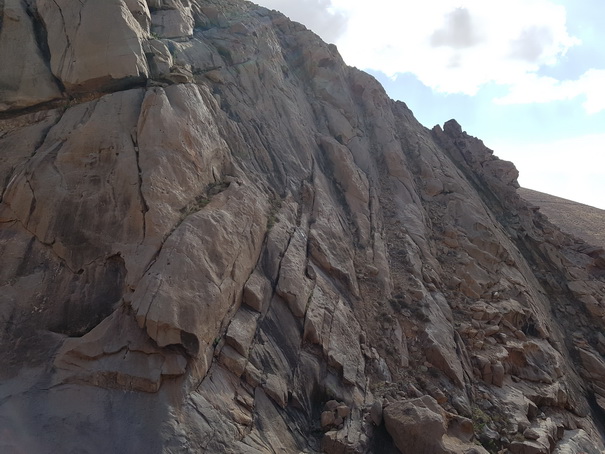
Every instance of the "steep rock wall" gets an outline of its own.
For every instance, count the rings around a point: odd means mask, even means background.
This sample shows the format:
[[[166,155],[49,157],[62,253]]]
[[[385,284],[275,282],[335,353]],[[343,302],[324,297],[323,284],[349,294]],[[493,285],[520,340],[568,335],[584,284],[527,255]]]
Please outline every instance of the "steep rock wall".
[[[516,170],[451,121],[430,131],[420,125],[403,103],[390,100],[373,77],[344,65],[335,47],[277,13],[236,0],[67,2],[5,0],[1,3],[0,54],[15,65],[0,69],[0,331],[2,338],[0,400],[1,448],[10,452],[382,452],[428,452],[597,453],[603,449],[602,412],[605,407],[604,252],[564,235],[516,194]],[[24,62],[12,49],[17,38],[29,49]]]

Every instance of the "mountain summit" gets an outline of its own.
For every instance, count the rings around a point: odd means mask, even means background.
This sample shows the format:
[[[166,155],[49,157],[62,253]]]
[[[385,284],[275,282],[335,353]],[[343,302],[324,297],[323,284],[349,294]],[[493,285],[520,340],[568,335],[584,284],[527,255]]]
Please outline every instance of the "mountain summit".
[[[602,453],[605,384],[605,251],[561,232],[517,193],[517,171],[452,120],[429,131],[417,122],[404,103],[391,100],[372,76],[344,64],[336,48],[279,13],[237,0],[0,0],[0,451],[11,453],[487,453]]]

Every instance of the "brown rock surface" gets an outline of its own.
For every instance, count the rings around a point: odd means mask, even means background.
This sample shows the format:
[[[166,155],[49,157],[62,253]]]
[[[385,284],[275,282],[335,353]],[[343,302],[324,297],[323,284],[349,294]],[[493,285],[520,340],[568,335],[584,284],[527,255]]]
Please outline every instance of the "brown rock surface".
[[[401,452],[411,452],[422,454],[461,453],[473,449],[480,453],[487,452],[469,443],[473,435],[473,429],[471,420],[447,413],[431,396],[426,396],[417,399],[393,402],[384,409],[384,416],[387,430],[393,438],[396,445]]]
[[[43,52],[36,40],[33,21],[28,12],[25,2],[18,0],[4,0],[0,6],[0,60],[2,64],[0,68],[0,79],[2,83],[0,87],[0,112],[13,108],[21,108],[59,98],[61,93],[59,88],[44,60]]]
[[[110,0],[99,2],[92,0],[84,0],[75,4],[66,0],[35,0],[35,11],[46,29],[51,69],[55,77],[60,80],[67,91],[73,93],[105,88],[135,81],[141,82],[148,73],[147,63],[141,44],[147,37],[148,30],[143,30],[133,13],[140,17],[141,8],[136,5],[132,12],[123,0]]]
[[[569,200],[525,188],[520,188],[519,193],[525,200],[540,208],[540,212],[547,216],[550,220],[564,231],[584,240],[589,243],[596,246],[605,247],[605,211],[604,210]]]
[[[518,195],[517,171],[452,121],[430,131],[418,123],[404,103],[390,100],[373,77],[343,64],[336,48],[280,14],[237,0],[125,0],[68,2],[64,0],[0,1],[0,57],[9,64],[0,69],[0,452],[58,452],[357,453],[438,452],[457,453],[514,452],[597,453],[605,449],[599,430],[605,387],[605,252],[559,230]],[[15,40],[22,43],[23,59],[12,50]]]

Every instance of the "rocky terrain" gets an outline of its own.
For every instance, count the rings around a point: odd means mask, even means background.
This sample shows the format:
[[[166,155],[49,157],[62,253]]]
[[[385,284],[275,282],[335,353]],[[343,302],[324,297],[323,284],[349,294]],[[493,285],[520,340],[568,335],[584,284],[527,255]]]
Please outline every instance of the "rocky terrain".
[[[605,210],[579,203],[526,188],[520,188],[518,191],[521,197],[538,207],[541,213],[545,214],[549,219],[553,223],[559,227],[564,231],[585,241],[591,244],[601,246],[605,246]]]
[[[404,103],[391,101],[374,78],[344,64],[335,47],[280,14],[239,0],[0,0],[0,451],[8,453],[431,453],[596,454],[604,450],[605,372],[605,251],[561,232],[517,193],[517,171],[452,121],[430,131],[418,123]]]

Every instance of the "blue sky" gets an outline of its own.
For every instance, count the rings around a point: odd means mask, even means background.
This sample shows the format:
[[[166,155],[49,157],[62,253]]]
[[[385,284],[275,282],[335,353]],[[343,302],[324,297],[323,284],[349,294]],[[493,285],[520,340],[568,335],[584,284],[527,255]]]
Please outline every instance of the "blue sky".
[[[347,63],[371,73],[382,83],[391,97],[406,102],[420,122],[430,128],[454,117],[470,135],[477,136],[501,158],[513,161],[520,171],[519,181],[523,186],[605,209],[605,45],[605,27],[601,26],[605,15],[605,2],[601,0],[509,0],[500,4],[483,0],[427,0],[420,2],[404,0],[276,0],[259,0],[263,6],[279,10],[318,33],[325,40],[336,44]]]

